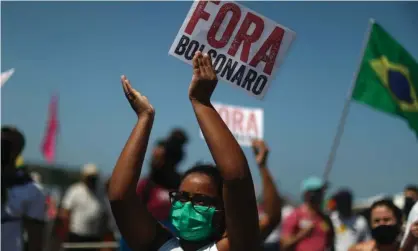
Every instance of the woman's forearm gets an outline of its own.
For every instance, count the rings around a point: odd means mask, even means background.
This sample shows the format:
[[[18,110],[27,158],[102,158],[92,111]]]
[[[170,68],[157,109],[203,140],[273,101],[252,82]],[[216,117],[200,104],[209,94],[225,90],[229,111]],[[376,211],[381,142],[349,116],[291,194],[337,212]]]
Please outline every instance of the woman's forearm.
[[[272,177],[265,163],[259,166],[263,187],[263,202],[264,210],[269,220],[270,226],[275,227],[280,222],[281,218],[281,211],[282,205],[280,196]]]
[[[193,100],[191,102],[201,129],[214,160],[220,170],[222,175],[225,180],[233,180],[242,179],[251,175],[249,170],[247,161],[241,148],[228,128],[213,106],[209,103],[204,104]]]
[[[131,133],[129,138],[124,147],[113,171],[109,186],[109,200],[121,200],[135,196],[137,182],[140,175],[152,127],[154,118],[154,114],[142,114],[139,118],[134,128]]]

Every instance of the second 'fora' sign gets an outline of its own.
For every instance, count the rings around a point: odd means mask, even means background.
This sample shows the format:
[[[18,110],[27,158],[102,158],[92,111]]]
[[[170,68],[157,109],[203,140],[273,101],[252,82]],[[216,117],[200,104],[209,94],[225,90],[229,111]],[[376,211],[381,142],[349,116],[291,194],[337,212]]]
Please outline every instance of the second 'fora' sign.
[[[192,59],[197,49],[211,56],[218,78],[227,82],[243,90],[259,99],[263,98],[268,89],[279,66],[283,60],[295,36],[294,32],[253,11],[234,2],[214,1],[195,1],[190,10],[170,49],[169,54],[187,63],[192,64]]]
[[[262,109],[258,108],[254,108],[235,106],[214,102],[212,104],[219,114],[225,123],[240,145],[244,147],[248,147],[252,145],[252,140],[257,139],[263,139],[264,131],[264,113]],[[200,136],[203,138],[202,132],[200,132]]]

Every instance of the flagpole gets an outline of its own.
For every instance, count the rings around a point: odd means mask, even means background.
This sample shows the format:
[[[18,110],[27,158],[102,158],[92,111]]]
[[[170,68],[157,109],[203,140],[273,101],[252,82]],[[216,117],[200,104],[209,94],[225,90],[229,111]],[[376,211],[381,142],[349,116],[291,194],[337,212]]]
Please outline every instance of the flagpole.
[[[330,172],[331,172],[335,159],[338,148],[340,144],[340,141],[344,132],[345,123],[348,115],[351,102],[352,94],[355,87],[357,78],[361,67],[361,63],[363,59],[365,52],[370,36],[373,24],[375,23],[375,19],[370,19],[369,22],[366,34],[363,41],[362,49],[357,69],[354,74],[351,85],[348,91],[347,95],[338,125],[336,134],[333,140],[332,146],[329,155],[325,168],[323,176],[324,180],[328,182]]]

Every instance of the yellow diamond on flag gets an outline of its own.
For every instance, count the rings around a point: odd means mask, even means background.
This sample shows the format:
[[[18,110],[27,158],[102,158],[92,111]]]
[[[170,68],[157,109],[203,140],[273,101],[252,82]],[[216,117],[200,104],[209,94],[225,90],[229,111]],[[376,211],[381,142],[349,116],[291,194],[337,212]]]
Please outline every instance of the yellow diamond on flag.
[[[410,77],[410,73],[408,68],[400,64],[395,64],[389,61],[387,57],[383,56],[381,58],[370,60],[371,69],[372,68],[381,81],[382,85],[389,91],[392,97],[398,104],[401,110],[408,112],[418,112],[418,100],[416,91],[413,85]]]

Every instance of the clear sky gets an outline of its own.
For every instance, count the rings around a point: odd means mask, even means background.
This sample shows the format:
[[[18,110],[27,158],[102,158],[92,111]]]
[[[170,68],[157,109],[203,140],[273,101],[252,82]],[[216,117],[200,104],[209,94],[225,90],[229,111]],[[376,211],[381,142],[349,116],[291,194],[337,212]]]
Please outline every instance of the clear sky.
[[[190,66],[168,55],[168,51],[192,3],[188,2],[1,2],[1,71],[16,67],[16,73],[1,90],[2,124],[14,124],[24,131],[28,143],[23,155],[26,161],[41,162],[40,144],[42,140],[50,97],[53,92],[59,93],[59,107],[60,131],[57,162],[74,166],[89,162],[97,163],[106,175],[110,173],[136,119],[122,92],[119,80],[121,74],[126,74],[136,88],[149,97],[157,112],[150,144],[156,139],[167,135],[171,127],[180,126],[186,129],[191,139],[187,149],[187,159],[182,163],[181,171],[199,160],[212,160],[207,147],[199,137],[198,126],[187,97],[187,91],[192,71]],[[213,99],[222,103],[265,108],[265,137],[271,149],[269,166],[281,189],[298,196],[300,180],[309,175],[322,175],[347,92],[358,63],[362,44],[369,18],[373,17],[403,45],[418,60],[418,2],[243,2],[242,4],[295,31],[297,36],[265,99],[260,101],[225,83],[219,83]],[[395,193],[401,191],[405,184],[418,181],[418,142],[404,121],[375,111],[365,106],[353,103],[331,177],[333,189],[343,186],[350,186],[359,198],[380,193]],[[250,148],[244,150],[252,167],[255,182],[260,188],[260,180]]]

